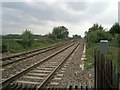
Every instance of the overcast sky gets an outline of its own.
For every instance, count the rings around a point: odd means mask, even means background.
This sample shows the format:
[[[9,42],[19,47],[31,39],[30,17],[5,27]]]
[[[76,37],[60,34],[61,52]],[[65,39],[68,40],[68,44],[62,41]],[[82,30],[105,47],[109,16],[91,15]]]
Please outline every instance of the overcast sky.
[[[58,0],[50,0],[53,2],[48,2],[48,0],[41,1],[41,0],[38,3],[38,0],[22,0],[22,2],[13,2],[17,0],[15,0],[8,2],[5,0],[6,2],[2,2],[2,34],[7,34],[12,33],[17,34],[21,34],[26,28],[30,30],[35,34],[41,34],[43,35],[48,33],[52,31],[53,27],[61,26],[62,25],[68,28],[70,36],[75,35],[73,34],[78,34],[82,36],[84,36],[84,32],[88,30],[94,23],[102,24],[105,28],[109,29],[114,23],[118,21],[118,1],[120,0],[105,0],[107,1],[87,0],[86,1],[80,0],[78,3],[78,0],[74,1],[75,0],[69,0],[69,2],[64,0],[58,2]]]

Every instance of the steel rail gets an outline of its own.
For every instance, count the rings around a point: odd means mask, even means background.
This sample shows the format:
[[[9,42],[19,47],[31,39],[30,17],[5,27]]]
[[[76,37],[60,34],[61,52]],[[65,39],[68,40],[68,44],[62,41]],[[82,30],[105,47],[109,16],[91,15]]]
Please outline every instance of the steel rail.
[[[52,77],[59,68],[60,70],[60,67],[64,64],[66,60],[68,60],[71,55],[72,55],[79,45],[80,43],[70,52],[70,53],[66,58],[59,63],[59,64],[49,75],[40,85],[38,85],[36,90],[38,90],[44,88],[51,79]]]
[[[22,71],[20,71],[20,72],[16,74],[11,77],[9,77],[9,78],[5,80],[0,83],[1,84],[3,88],[9,84],[11,82],[20,76],[28,72],[36,67],[41,64],[47,61],[51,58],[60,53],[64,51],[75,44],[75,42],[73,43],[68,46],[67,46],[64,48],[60,50],[45,58],[40,61],[39,61],[36,63],[32,65],[26,69]]]
[[[28,56],[24,57],[21,58],[16,60],[5,63],[2,64],[2,67],[4,67],[11,64],[18,62],[27,58],[29,58],[37,55],[43,53],[57,48],[61,46],[61,44],[59,44],[48,48],[47,47],[45,48],[43,48],[39,50],[35,51],[37,53],[34,53]],[[26,52],[25,54],[27,54]],[[45,49],[45,50],[44,51],[44,49]],[[31,51],[31,53],[32,53],[32,52]],[[16,57],[16,56],[15,55],[15,57]]]
[[[2,60],[3,61],[4,61],[11,58],[17,57],[31,53],[32,53],[42,50],[47,49],[52,47],[59,46],[63,44],[63,45],[67,43],[60,43],[61,44],[54,45],[47,47],[42,48],[29,51],[20,53],[13,55],[1,58]],[[66,42],[68,43],[70,42]]]
[[[12,64],[16,62],[18,62],[27,58],[29,58],[37,55],[51,50],[58,48],[57,46],[50,48],[43,51],[41,51],[37,53],[35,53],[31,55],[24,57],[21,58],[17,60],[6,63],[4,63],[3,62],[2,67],[4,67],[8,65]]]

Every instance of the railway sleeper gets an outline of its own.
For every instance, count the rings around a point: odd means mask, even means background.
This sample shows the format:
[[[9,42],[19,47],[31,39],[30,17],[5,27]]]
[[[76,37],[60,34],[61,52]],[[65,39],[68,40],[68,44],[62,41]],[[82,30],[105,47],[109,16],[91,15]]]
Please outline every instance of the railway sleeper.
[[[69,85],[68,87],[62,88],[49,87],[41,88],[37,88],[37,87],[35,84],[34,86],[19,84],[12,84],[14,83],[10,84],[5,88],[1,89],[4,90],[91,90],[95,88],[93,87],[89,87],[86,85],[85,87],[80,85],[81,86],[77,85]]]

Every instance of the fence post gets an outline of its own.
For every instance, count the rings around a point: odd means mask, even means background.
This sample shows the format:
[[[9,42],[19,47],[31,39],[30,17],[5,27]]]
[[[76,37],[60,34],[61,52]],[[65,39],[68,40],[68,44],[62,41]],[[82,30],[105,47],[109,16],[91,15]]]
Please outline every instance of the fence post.
[[[96,90],[97,86],[96,88],[97,80],[96,81],[97,77],[96,75],[97,73],[96,61],[96,57],[97,59],[96,54],[96,49],[94,49],[94,87]]]
[[[101,75],[101,88],[104,88],[104,69],[105,71],[104,64],[105,62],[103,61],[105,61],[104,58],[103,54],[101,54],[101,72],[102,70]]]
[[[107,59],[108,58],[104,57],[104,55],[100,53],[100,52],[95,50],[94,53],[95,57],[94,55],[94,73],[95,81],[94,79],[95,90],[98,88],[103,88],[107,89],[108,88],[114,90],[112,89],[117,89],[118,90],[119,86],[118,71],[116,67],[114,66],[113,65],[112,61]]]

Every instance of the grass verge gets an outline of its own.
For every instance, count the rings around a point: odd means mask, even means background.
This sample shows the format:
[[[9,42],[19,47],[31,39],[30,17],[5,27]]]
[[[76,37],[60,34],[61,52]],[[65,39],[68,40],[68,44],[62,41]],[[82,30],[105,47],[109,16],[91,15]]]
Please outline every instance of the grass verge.
[[[90,69],[94,67],[94,50],[95,48],[99,49],[99,44],[94,44],[93,46],[89,46],[89,48],[87,44],[86,54],[85,67],[85,69]],[[114,65],[118,65],[118,59],[119,55],[118,57],[118,52],[120,49],[119,49],[116,47],[109,46],[108,48],[108,52],[107,55],[104,56],[110,60],[112,60]]]
[[[19,53],[32,50],[40,48],[42,48],[54,45],[61,43],[65,42],[63,40],[59,40],[55,41],[49,40],[39,41],[41,40],[35,41],[34,41],[31,47],[26,47],[24,48],[22,44],[18,41],[12,40],[2,40],[2,43],[8,46],[10,53],[16,54],[14,53]]]

